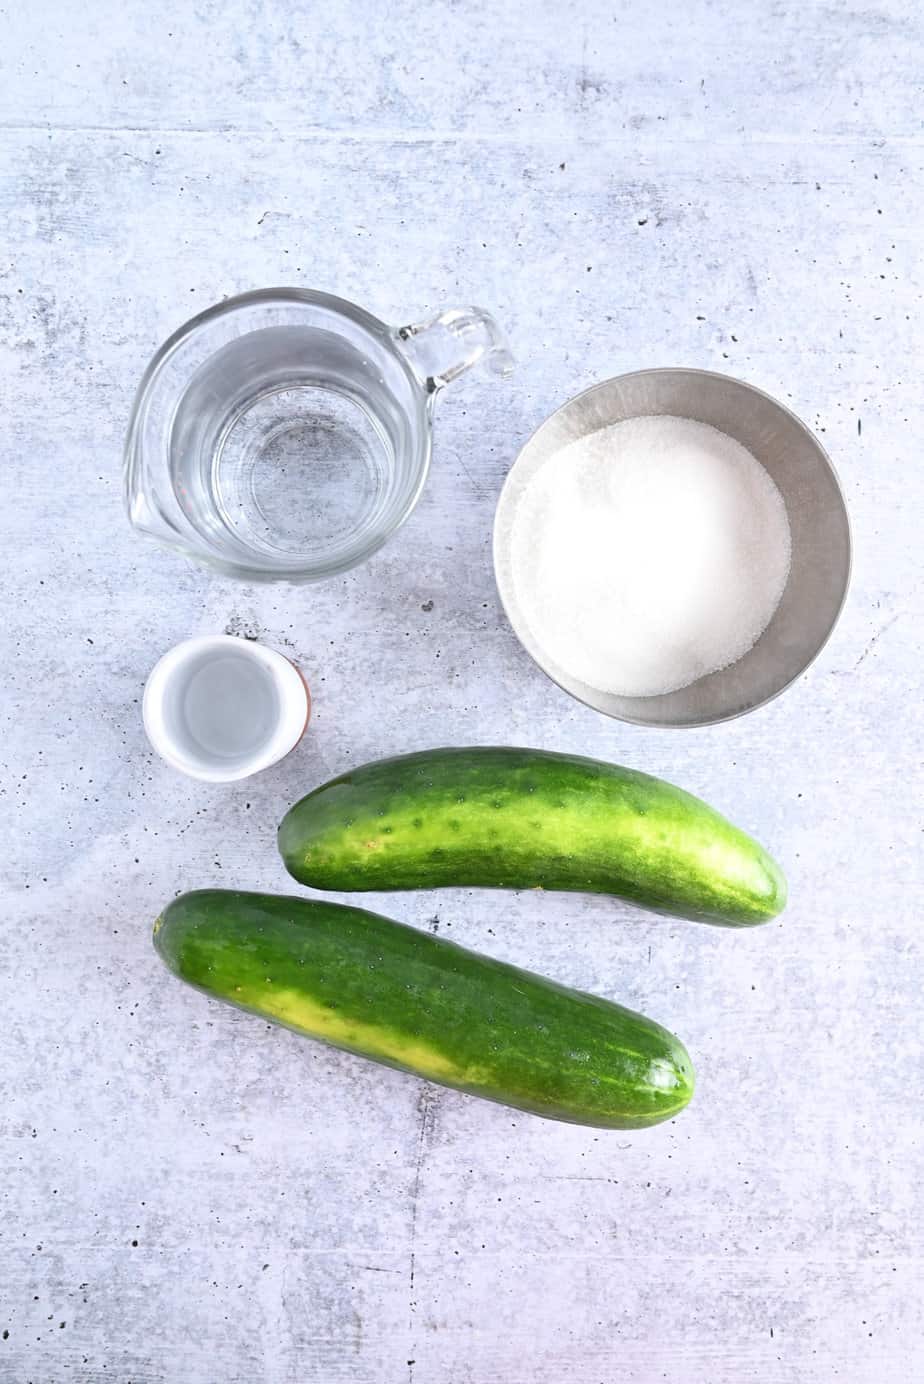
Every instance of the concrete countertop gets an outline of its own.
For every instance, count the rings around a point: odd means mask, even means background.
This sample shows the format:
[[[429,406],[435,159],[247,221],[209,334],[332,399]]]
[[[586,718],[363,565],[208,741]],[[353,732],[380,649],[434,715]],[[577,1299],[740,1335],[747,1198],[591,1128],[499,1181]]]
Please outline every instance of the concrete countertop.
[[[922,1284],[921,804],[922,426],[922,11],[913,1],[647,4],[335,3],[69,4],[45,0],[0,15],[0,444],[5,590],[0,712],[0,801],[4,833],[0,1057],[0,1379],[15,1384],[645,1384],[911,1380],[924,1375]],[[150,922],[176,891],[208,884],[292,890],[274,849],[274,827],[288,803],[330,774],[386,753],[464,742],[522,743],[599,755],[662,775],[705,797],[768,845],[788,870],[792,902],[780,922],[742,934],[656,918],[600,898],[466,891],[370,898],[370,906],[650,1013],[684,1038],[700,1074],[695,1103],[674,1122],[632,1135],[550,1124],[433,1087],[297,1038],[186,990],[161,967],[150,945]],[[747,718],[708,730],[658,733],[603,720],[556,689],[520,651],[498,605],[489,557],[493,508],[507,468],[532,428],[577,389],[630,368],[675,363],[733,372],[782,399],[818,431],[839,469],[854,526],[855,572],[847,611],[820,661],[782,698]],[[451,304],[484,303],[504,323],[520,364],[508,383],[468,376],[440,403],[431,478],[418,511],[365,568],[317,588],[251,588],[213,577],[134,537],[121,512],[120,447],[135,385],[154,348],[191,313],[241,289],[281,283],[333,290],[398,323]],[[306,670],[316,702],[309,736],[277,770],[228,789],[185,781],[151,755],[138,710],[145,675],[164,648],[187,635],[227,630],[280,647]]]

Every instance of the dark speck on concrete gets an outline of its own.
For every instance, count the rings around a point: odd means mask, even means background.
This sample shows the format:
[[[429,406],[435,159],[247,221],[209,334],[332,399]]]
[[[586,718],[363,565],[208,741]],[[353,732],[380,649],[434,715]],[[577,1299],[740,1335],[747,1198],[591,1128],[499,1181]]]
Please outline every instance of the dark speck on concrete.
[[[239,637],[251,642],[257,642],[260,637],[260,629],[255,620],[248,620],[234,612],[225,627],[224,634]]]
[[[421,610],[428,613],[434,609],[434,603],[432,599],[429,599],[421,605]]]

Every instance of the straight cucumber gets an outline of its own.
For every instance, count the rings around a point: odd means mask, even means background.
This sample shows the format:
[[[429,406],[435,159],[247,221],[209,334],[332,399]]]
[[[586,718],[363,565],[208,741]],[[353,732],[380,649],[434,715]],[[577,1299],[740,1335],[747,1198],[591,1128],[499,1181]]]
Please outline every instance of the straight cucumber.
[[[341,891],[415,889],[441,886],[477,886],[568,890],[617,895],[654,910],[723,925],[755,925],[776,916],[786,904],[786,879],[772,858],[754,841],[702,801],[672,785],[639,772],[577,756],[514,748],[436,749],[369,764],[341,776],[311,792],[287,813],[279,829],[279,846],[287,869],[301,883],[320,889]]]
[[[172,972],[200,990],[314,1038],[445,1085],[545,1117],[606,1128],[640,1128],[666,1120],[686,1106],[693,1092],[693,1070],[684,1046],[657,1023],[605,1000],[574,990],[364,910],[321,901],[207,889],[184,895],[171,902],[154,925],[154,946]]]

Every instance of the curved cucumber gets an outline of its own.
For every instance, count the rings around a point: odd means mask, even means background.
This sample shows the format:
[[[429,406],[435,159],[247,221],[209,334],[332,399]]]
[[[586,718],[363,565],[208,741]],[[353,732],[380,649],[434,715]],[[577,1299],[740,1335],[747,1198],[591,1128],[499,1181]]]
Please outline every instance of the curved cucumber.
[[[207,889],[174,899],[154,925],[154,945],[175,975],[206,992],[314,1038],[460,1090],[551,1118],[602,1127],[635,1128],[655,1124],[679,1112],[693,1095],[693,1070],[684,1046],[657,1023],[607,1001],[560,985],[367,911],[327,902]]]
[[[655,910],[719,924],[744,925],[767,921],[782,910],[786,897],[786,881],[773,859],[755,842],[703,802],[677,787],[642,773],[581,757],[524,748],[437,749],[365,765],[318,788],[289,810],[279,829],[279,846],[288,871],[304,885],[339,891],[411,889],[441,886],[476,886],[554,889],[614,894]]]

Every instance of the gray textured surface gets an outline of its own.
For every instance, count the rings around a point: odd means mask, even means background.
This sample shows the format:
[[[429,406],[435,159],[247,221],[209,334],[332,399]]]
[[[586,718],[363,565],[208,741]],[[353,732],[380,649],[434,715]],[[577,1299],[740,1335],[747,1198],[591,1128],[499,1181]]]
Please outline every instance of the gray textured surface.
[[[0,11],[0,443],[5,594],[0,793],[5,839],[0,1057],[0,1379],[158,1384],[559,1384],[728,1384],[922,1377],[921,1267],[920,802],[921,432],[922,19],[914,0],[856,6],[691,0],[681,6],[395,3],[376,22],[364,4],[44,2]],[[740,935],[650,918],[600,899],[463,892],[377,900],[398,916],[624,1001],[664,1021],[686,1040],[700,1073],[696,1101],[675,1123],[638,1135],[601,1134],[520,1117],[299,1041],[185,990],[160,968],[148,941],[151,919],[174,891],[207,883],[287,888],[272,836],[283,807],[308,786],[358,760],[444,741],[519,742],[598,753],[672,778],[713,801],[770,845],[790,873],[792,904],[780,923]],[[506,469],[530,429],[575,389],[626,368],[677,362],[731,371],[780,396],[820,430],[840,470],[855,526],[856,572],[846,616],[818,664],[784,698],[742,721],[708,731],[661,734],[605,722],[555,689],[522,654],[500,615],[488,557],[492,508]],[[280,282],[332,289],[397,322],[452,302],[483,301],[507,327],[521,366],[508,385],[469,377],[440,407],[433,478],[415,518],[367,568],[320,589],[235,588],[133,538],[120,511],[119,445],[136,380],[153,347],[193,310],[243,288]],[[177,638],[224,628],[257,635],[298,658],[317,697],[311,734],[279,770],[231,790],[187,783],[153,758],[142,737],[138,702],[148,667]]]

